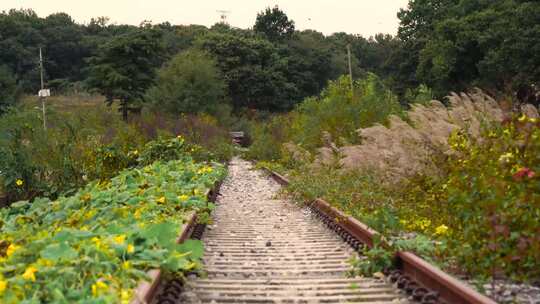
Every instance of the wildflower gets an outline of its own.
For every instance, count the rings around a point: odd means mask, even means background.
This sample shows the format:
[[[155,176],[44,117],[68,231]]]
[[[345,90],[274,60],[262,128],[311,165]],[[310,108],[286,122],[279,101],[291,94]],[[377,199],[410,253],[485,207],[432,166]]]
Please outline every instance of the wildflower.
[[[163,196],[159,198],[155,201],[158,203],[163,204],[166,202],[166,198]]]
[[[130,292],[128,290],[122,289],[120,293],[121,301],[122,304],[126,304],[130,303],[131,297]]]
[[[525,114],[522,114],[518,119],[519,122],[526,122],[528,118]]]
[[[37,260],[37,264],[43,266],[52,266],[54,265],[53,261],[43,258],[40,258]]]
[[[508,153],[502,154],[499,158],[499,162],[503,163],[507,163],[515,156],[510,152],[506,152]]]
[[[534,171],[526,167],[522,167],[524,168],[520,168],[514,175],[513,173],[513,179],[517,181],[519,181],[523,179],[524,177],[531,178],[535,177],[535,175],[536,175]]]
[[[114,238],[114,242],[117,244],[123,244],[125,242],[126,236],[124,235],[119,235],[115,237]]]
[[[132,153],[134,154],[132,155],[138,155],[139,154],[138,150],[134,150]]]
[[[19,246],[18,246],[14,244],[10,244],[8,248],[7,247],[6,256],[9,257],[17,250],[18,250]]]
[[[530,118],[529,121],[531,123],[535,123],[539,120],[536,118]]]
[[[102,281],[97,281],[96,283],[91,286],[93,296],[96,297],[101,293],[104,291],[106,291],[108,288],[107,284]]]
[[[135,251],[135,247],[131,244],[128,244],[127,249],[127,253],[133,253]]]
[[[131,264],[130,261],[124,261],[122,265],[122,268],[125,270],[127,270],[131,268]]]
[[[443,235],[448,231],[448,227],[445,225],[443,224],[439,226],[435,229],[435,234],[438,235]]]
[[[24,182],[22,179],[17,179],[16,181],[16,185],[19,187],[23,186]]]
[[[34,266],[29,266],[25,271],[22,276],[25,280],[29,280],[34,282],[36,280],[35,273],[36,272],[38,271],[37,268],[33,267]]]
[[[0,279],[0,296],[2,295],[7,288],[7,281],[3,280]]]
[[[197,195],[200,193],[199,189],[194,189],[193,192],[196,196]]]
[[[177,198],[182,202],[184,202],[188,200],[189,198],[190,197],[184,194],[182,195],[181,195]]]
[[[83,202],[87,202],[91,200],[91,196],[88,192],[87,194],[84,194],[81,198],[81,199]]]

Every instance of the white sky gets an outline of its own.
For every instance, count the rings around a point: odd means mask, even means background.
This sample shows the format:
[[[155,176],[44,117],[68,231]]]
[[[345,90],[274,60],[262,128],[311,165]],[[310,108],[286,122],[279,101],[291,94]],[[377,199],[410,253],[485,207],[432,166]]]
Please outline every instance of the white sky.
[[[91,17],[105,16],[110,17],[112,22],[138,25],[142,20],[150,20],[154,23],[168,21],[172,24],[198,24],[210,26],[219,21],[219,13],[215,10],[230,10],[228,21],[233,26],[243,28],[249,28],[253,26],[257,13],[266,7],[277,5],[286,12],[289,17],[295,21],[297,29],[314,29],[327,34],[344,31],[368,37],[378,33],[396,34],[398,25],[397,13],[399,9],[406,7],[408,0],[286,0],[277,1],[255,0],[189,0],[79,0],[0,0],[0,10],[8,10],[12,8],[30,8],[37,12],[39,16],[43,17],[56,12],[66,12],[79,23],[88,22]]]

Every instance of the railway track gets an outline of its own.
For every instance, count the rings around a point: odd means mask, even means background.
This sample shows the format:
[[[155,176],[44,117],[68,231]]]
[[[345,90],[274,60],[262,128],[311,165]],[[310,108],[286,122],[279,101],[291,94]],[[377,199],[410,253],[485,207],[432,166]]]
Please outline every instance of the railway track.
[[[165,286],[159,291],[154,303],[355,303],[409,303],[403,293],[382,279],[366,278],[347,278],[346,274],[350,267],[348,260],[356,254],[355,250],[321,222],[309,209],[300,207],[288,201],[276,198],[279,190],[280,186],[261,171],[250,170],[252,164],[235,158],[229,165],[229,176],[222,185],[213,218],[213,224],[207,226],[202,238],[205,245],[205,254],[203,259],[206,276],[189,278],[183,287],[180,297],[175,297],[164,292]]]
[[[285,179],[275,173],[272,180],[261,171],[252,170],[249,162],[236,158],[230,164],[228,177],[222,185],[213,218],[213,223],[205,228],[200,225],[195,227],[192,237],[202,239],[205,245],[204,266],[206,273],[201,276],[191,275],[186,282],[175,279],[166,281],[158,287],[152,302],[159,304],[184,303],[394,303],[494,303],[447,275],[410,253],[398,253],[398,269],[386,277],[370,278],[351,278],[346,275],[350,267],[348,260],[358,254],[358,249],[363,246],[371,246],[373,235],[377,233],[353,219],[348,218],[322,201],[316,201],[308,207],[301,207],[286,200],[277,198],[281,184],[287,184]]]

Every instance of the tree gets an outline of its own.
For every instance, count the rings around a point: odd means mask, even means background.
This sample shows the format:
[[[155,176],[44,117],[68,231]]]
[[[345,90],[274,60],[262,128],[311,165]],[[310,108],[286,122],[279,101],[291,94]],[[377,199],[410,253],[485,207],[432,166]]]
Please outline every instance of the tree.
[[[223,97],[225,85],[219,73],[219,70],[216,65],[216,61],[203,51],[192,49],[178,54],[162,68],[158,71],[157,84],[148,91],[148,99],[158,107],[168,112],[177,114],[184,113],[212,112]]]
[[[254,31],[258,33],[262,34],[269,40],[273,42],[280,42],[291,38],[295,31],[295,26],[294,21],[290,20],[284,12],[277,6],[273,8],[268,8],[263,12],[258,13],[255,25],[254,26]]]
[[[400,12],[399,17],[401,21],[399,33],[410,56],[404,58],[414,58],[416,65],[416,78],[434,88],[437,96],[445,95],[451,90],[465,90],[472,86],[479,86],[492,91],[511,93],[523,87],[528,87],[540,81],[540,15],[540,5],[539,1],[510,0],[478,1],[474,0],[410,0],[408,9]]]
[[[144,94],[149,87],[153,85],[155,76],[155,70],[162,63],[163,49],[161,42],[160,32],[146,26],[136,31],[121,35],[100,48],[98,55],[93,57],[88,60],[89,65],[87,83],[89,87],[97,89],[97,91],[106,97],[108,105],[111,105],[115,100],[119,101],[123,119],[127,121],[129,111],[135,110],[133,104],[140,101],[144,101]]]
[[[281,57],[276,46],[264,39],[257,37],[245,37],[237,34],[221,33],[210,33],[200,39],[197,43],[198,47],[213,55],[218,60],[218,65],[226,80],[228,95],[232,100],[233,106],[238,109],[245,107],[263,110],[278,111],[288,110],[293,106],[295,101],[291,97],[297,94],[297,89],[294,84],[289,82],[287,75],[287,61]]]
[[[83,32],[82,27],[76,24],[69,15],[62,13],[57,13],[48,16],[43,21],[42,35],[45,40],[43,47],[44,61],[45,69],[48,73],[49,79],[60,79],[64,78],[70,81],[80,81],[82,76],[80,71],[83,67],[85,57],[90,55],[88,50],[82,44]]]
[[[0,114],[2,114],[9,106],[14,105],[18,98],[18,89],[17,84],[15,78],[7,66],[0,65]]]

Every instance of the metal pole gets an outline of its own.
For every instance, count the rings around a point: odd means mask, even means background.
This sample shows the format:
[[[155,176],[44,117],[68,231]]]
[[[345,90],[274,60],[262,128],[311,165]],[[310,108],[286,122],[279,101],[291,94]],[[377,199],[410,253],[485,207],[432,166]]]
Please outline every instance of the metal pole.
[[[354,87],[352,69],[351,52],[350,47],[351,47],[350,43],[348,44],[347,45],[348,60],[349,68],[350,82],[351,90],[351,96],[354,97]]]
[[[40,70],[41,86],[41,90],[45,89],[44,88],[43,66],[42,50],[40,46],[39,50]],[[43,125],[44,131],[47,131],[46,117],[46,113],[45,98],[42,96],[40,96],[40,98],[42,105]]]

